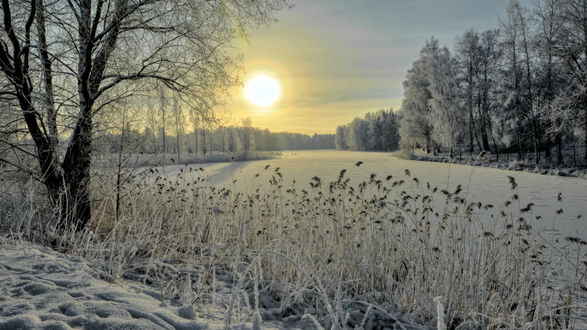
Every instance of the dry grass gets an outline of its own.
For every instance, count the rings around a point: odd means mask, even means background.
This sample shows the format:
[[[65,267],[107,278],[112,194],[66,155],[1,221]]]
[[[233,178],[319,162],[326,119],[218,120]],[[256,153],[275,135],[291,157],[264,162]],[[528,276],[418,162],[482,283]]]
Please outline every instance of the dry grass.
[[[107,280],[116,281],[126,277],[144,281],[159,287],[163,295],[189,297],[194,304],[209,304],[226,308],[226,322],[239,315],[239,307],[257,305],[275,317],[303,316],[318,320],[326,327],[384,326],[400,328],[415,324],[434,326],[442,319],[450,328],[577,328],[587,322],[586,312],[584,242],[579,238],[567,238],[564,244],[555,244],[533,230],[532,205],[520,205],[515,182],[511,178],[512,196],[501,205],[467,201],[460,190],[445,191],[411,176],[408,169],[400,178],[372,176],[357,186],[351,187],[343,169],[335,182],[323,182],[316,177],[303,189],[284,186],[279,170],[267,167],[258,178],[269,182],[268,190],[246,195],[234,189],[210,187],[203,179],[187,182],[181,174],[172,180],[161,177],[126,184],[122,212],[118,218],[113,217],[113,192],[103,185],[95,189],[94,217],[91,232],[61,236],[56,244],[51,226],[34,226],[40,219],[37,212],[17,214],[2,213],[3,227],[26,238],[48,237],[48,241],[84,256],[100,269]],[[231,282],[232,297],[230,302],[217,302],[216,285],[219,277]],[[186,294],[186,280],[193,283]],[[40,207],[31,203],[30,210]],[[37,235],[30,228],[39,228]]]

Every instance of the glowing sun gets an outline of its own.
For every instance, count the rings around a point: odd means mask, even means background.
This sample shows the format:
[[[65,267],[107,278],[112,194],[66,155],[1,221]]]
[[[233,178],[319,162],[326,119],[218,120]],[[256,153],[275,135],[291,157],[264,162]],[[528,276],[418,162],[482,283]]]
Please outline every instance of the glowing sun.
[[[267,107],[273,105],[280,95],[280,87],[278,81],[266,75],[259,75],[252,78],[246,82],[245,87],[245,95],[248,100],[254,105],[258,107]]]

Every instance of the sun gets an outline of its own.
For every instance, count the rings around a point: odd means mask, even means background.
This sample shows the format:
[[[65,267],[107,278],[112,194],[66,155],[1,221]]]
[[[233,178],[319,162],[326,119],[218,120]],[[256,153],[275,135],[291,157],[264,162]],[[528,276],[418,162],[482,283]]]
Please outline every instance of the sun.
[[[248,100],[255,106],[263,108],[268,107],[272,105],[276,102],[280,95],[280,86],[276,79],[274,79],[266,75],[257,75],[246,82],[245,87],[245,95]]]

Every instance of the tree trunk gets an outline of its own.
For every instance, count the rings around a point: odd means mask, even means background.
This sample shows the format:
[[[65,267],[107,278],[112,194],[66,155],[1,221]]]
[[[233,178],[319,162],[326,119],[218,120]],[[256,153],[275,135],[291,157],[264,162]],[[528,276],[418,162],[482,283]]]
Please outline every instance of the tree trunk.
[[[31,10],[25,28],[25,49],[21,48],[21,41],[17,36],[14,28],[12,25],[12,14],[10,8],[10,2],[7,0],[2,0],[2,9],[4,17],[3,22],[3,27],[13,47],[13,54],[9,54],[6,45],[0,47],[0,68],[15,88],[16,96],[19,106],[22,111],[23,118],[28,130],[35,145],[40,169],[41,180],[46,187],[51,201],[58,206],[61,200],[63,184],[63,178],[59,166],[59,160],[56,151],[57,147],[56,140],[50,138],[44,133],[39,124],[38,119],[41,115],[35,109],[32,102],[32,87],[28,71],[29,65],[28,61],[30,49],[28,45],[30,42],[30,29],[36,14],[36,2],[32,2]]]
[[[213,150],[212,135],[211,130],[208,135],[209,143],[209,148],[211,156],[213,155]]]
[[[74,130],[72,137],[63,162],[64,179],[66,186],[65,195],[66,193],[65,204],[62,208],[62,226],[71,225],[78,231],[82,230],[91,218],[90,185],[91,149],[92,120],[90,114],[91,105],[82,103],[82,112]]]
[[[93,46],[91,32],[91,0],[80,1],[79,7],[80,13],[78,20],[79,47],[78,66],[78,75],[77,79],[80,113],[64,158],[62,167],[64,172],[65,190],[65,207],[62,207],[62,213],[61,226],[72,226],[78,231],[82,230],[91,219],[90,188],[91,147],[92,135],[92,109],[93,103],[90,78],[92,73],[92,56]]]
[[[181,155],[180,146],[180,127],[179,123],[180,119],[179,118],[180,114],[179,111],[180,111],[178,107],[177,100],[175,100],[174,108],[175,114],[175,123],[176,137],[177,157],[178,163],[180,160],[180,153]]]
[[[584,123],[584,160],[587,160],[587,109],[584,109],[584,118],[585,116]]]
[[[165,100],[164,96],[162,92],[160,92],[160,105],[162,124],[162,145],[163,151],[162,149],[163,155],[163,159],[165,159],[166,149],[166,121],[165,104]]]
[[[29,100],[31,96],[26,84],[24,82],[22,92],[18,94],[18,100],[20,105],[23,110],[24,119],[30,133],[35,144],[42,177],[42,181],[46,187],[51,201],[55,205],[60,205],[62,196],[63,186],[63,178],[60,171],[58,157],[55,150],[56,147],[50,139],[43,135],[38,125],[36,118],[36,112]]]
[[[537,123],[535,118],[533,118],[532,121],[532,130],[533,146],[535,158],[535,164],[538,165],[540,160],[540,156],[538,146],[538,123]]]
[[[206,130],[205,125],[202,129],[202,151],[204,159],[206,158],[207,149],[206,144]]]
[[[47,113],[47,124],[49,132],[49,137],[56,148],[58,145],[57,114],[54,104],[54,98],[52,76],[52,67],[47,48],[45,25],[45,13],[43,0],[36,0],[36,10],[37,30],[39,46],[39,59],[41,67],[42,78],[44,86],[44,92],[42,96],[43,104]]]
[[[518,6],[518,13],[521,24],[521,28],[522,36],[525,58],[527,93],[527,97],[528,111],[532,119],[531,118],[533,147],[534,151],[536,165],[538,165],[540,159],[538,149],[538,124],[536,120],[536,116],[534,115],[533,102],[533,98],[532,83],[530,62],[529,49],[528,45],[526,27],[523,13],[521,12]]]
[[[573,162],[574,166],[577,166],[576,155],[576,143],[574,139],[573,141],[573,145],[572,143],[573,151]]]
[[[473,110],[473,95],[472,78],[470,78],[469,81],[469,113],[469,130],[468,134],[469,140],[469,153],[472,154],[474,149],[473,142],[474,123]],[[472,72],[468,74],[472,75]]]
[[[483,93],[479,90],[477,94],[477,106],[480,123],[479,128],[479,132],[481,136],[481,140],[480,142],[477,133],[476,136],[477,142],[480,151],[488,151],[489,149],[488,139],[487,135],[485,118],[484,111],[484,104],[482,94]]]
[[[521,135],[519,128],[517,131],[517,146],[518,160],[522,160],[523,154],[522,146],[521,142],[520,133]]]
[[[482,138],[483,150],[485,151],[490,151],[488,135],[487,133],[490,126],[488,123],[488,107],[487,102],[485,99],[481,108],[482,109],[483,109],[481,113],[481,126]]]
[[[584,114],[583,123],[584,143],[584,160],[587,160],[587,92],[584,91],[584,99],[583,116]],[[587,78],[586,76],[586,80],[585,84],[587,84]],[[586,56],[587,54],[587,49],[586,51]]]
[[[226,152],[225,143],[225,130],[222,126],[221,128],[222,142],[222,153],[224,154]]]
[[[499,161],[500,154],[499,153],[499,149],[495,139],[492,134],[492,139],[494,147],[494,151],[496,155],[496,161]]]
[[[551,150],[552,146],[552,142],[550,138],[548,137],[547,136],[544,147],[545,153],[545,159],[548,163],[552,165],[552,154]]]
[[[122,156],[124,149],[126,128],[125,125],[125,117],[123,112],[123,120],[121,132],[119,141],[118,156],[117,168],[116,179],[116,185],[115,208],[115,220],[117,221],[119,217],[120,211],[121,192],[122,186],[122,174],[123,160]]]
[[[482,128],[481,127],[482,135],[482,146],[484,151],[488,151],[490,150],[488,137],[487,130],[484,119],[483,121]]]
[[[474,150],[473,139],[473,134],[474,126],[472,109],[470,109],[469,114],[469,128],[468,132],[469,148],[469,154],[472,154]]]
[[[587,1],[583,1],[582,6],[583,39],[583,53],[587,58]],[[587,93],[584,89],[583,93],[584,95],[583,115],[584,115],[583,121],[584,143],[584,160],[587,160]],[[587,69],[583,68],[583,86],[587,88]],[[576,160],[575,165],[576,167]]]
[[[195,143],[195,152],[196,158],[197,160],[199,150],[198,139],[198,132],[197,127],[196,125],[194,129]]]
[[[473,135],[478,148],[478,150],[482,150],[482,146],[478,136],[476,126],[475,128],[474,120],[473,123],[473,130],[471,130],[475,133]],[[471,154],[473,151],[474,150],[471,150]]]
[[[560,133],[557,133],[555,140],[557,156],[557,166],[560,166],[564,164],[564,161],[562,151],[562,139]]]

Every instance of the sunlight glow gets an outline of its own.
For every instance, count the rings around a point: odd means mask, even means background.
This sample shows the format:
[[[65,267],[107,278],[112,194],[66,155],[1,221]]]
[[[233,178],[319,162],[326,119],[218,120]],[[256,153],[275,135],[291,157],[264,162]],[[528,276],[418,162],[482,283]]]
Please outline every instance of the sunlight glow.
[[[274,79],[266,75],[258,75],[247,81],[245,85],[245,94],[247,99],[255,106],[264,108],[273,105],[280,95],[280,87],[278,82]]]

